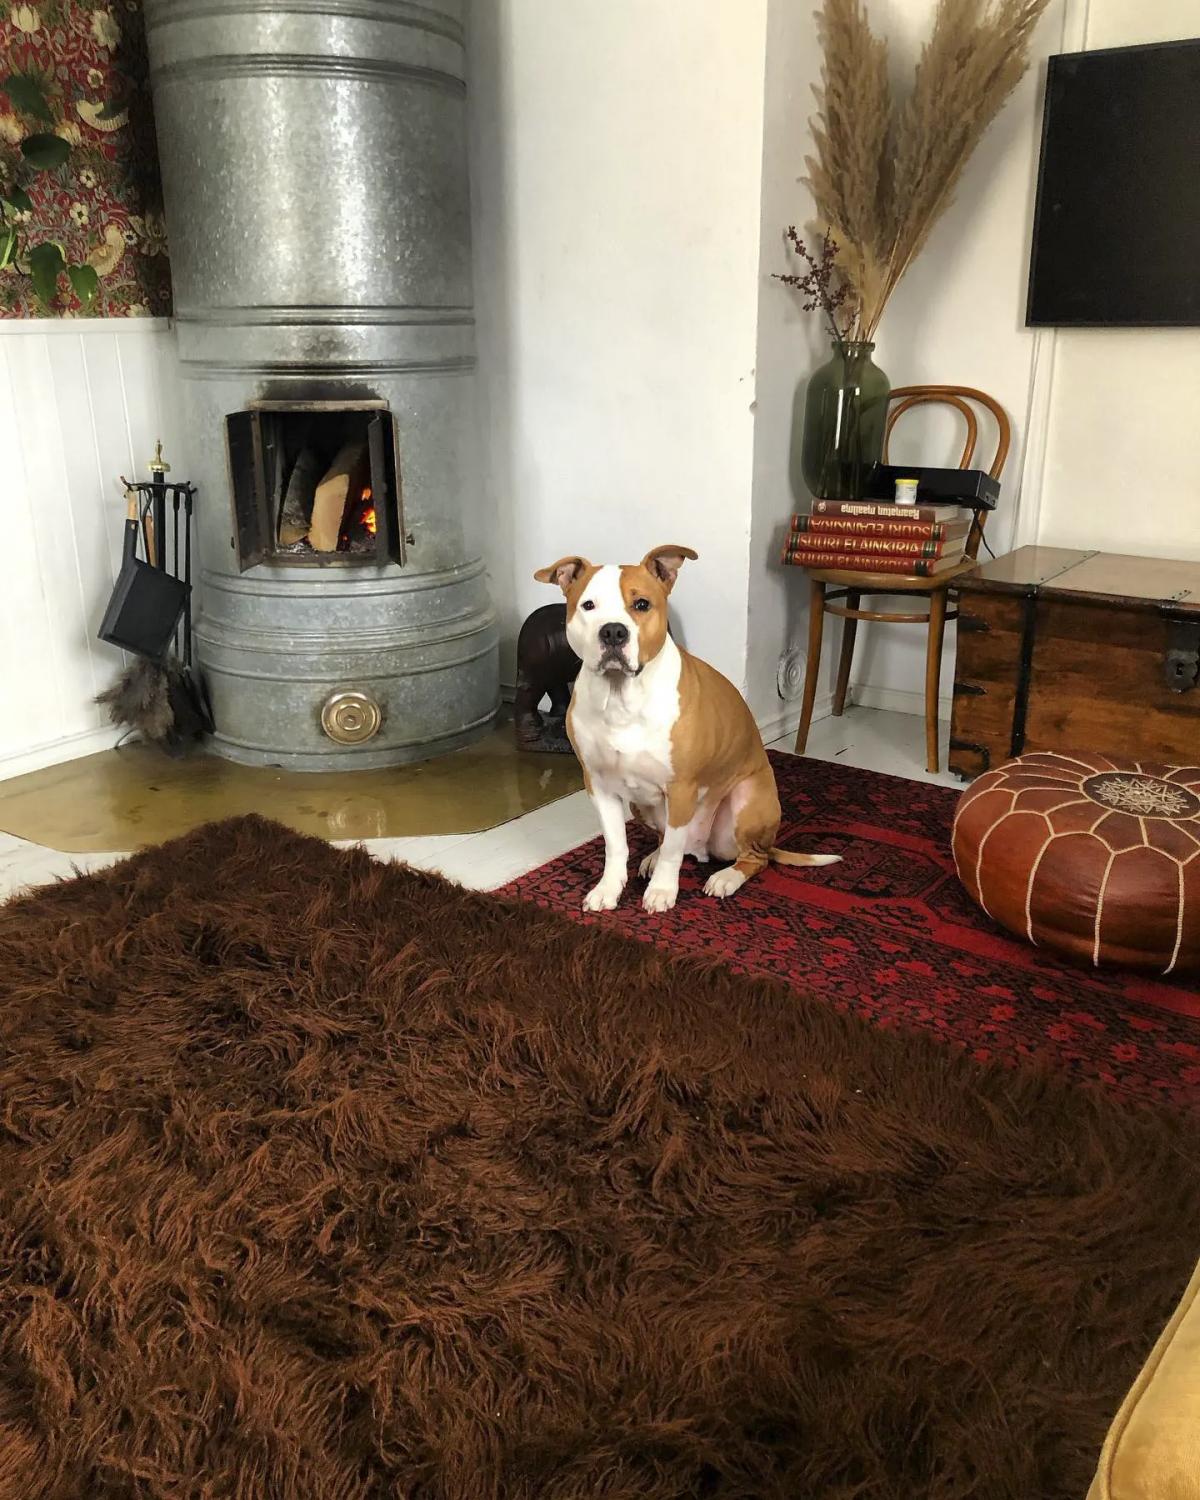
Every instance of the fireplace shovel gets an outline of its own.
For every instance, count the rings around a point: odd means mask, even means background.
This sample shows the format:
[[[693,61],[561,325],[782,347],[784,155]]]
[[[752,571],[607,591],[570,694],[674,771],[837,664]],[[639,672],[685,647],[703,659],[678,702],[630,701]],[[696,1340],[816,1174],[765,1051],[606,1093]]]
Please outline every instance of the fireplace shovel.
[[[190,670],[190,536],[190,492],[187,505],[186,574],[182,580],[156,563],[149,507],[139,523],[137,493],[129,487],[122,566],[99,632],[100,638],[137,656],[110,688],[96,697],[97,703],[107,708],[112,722],[126,725],[173,756],[181,754],[187,742],[213,726],[207,706]],[[184,622],[185,661],[182,665],[171,649],[182,618]],[[139,530],[143,535],[147,556],[145,561],[137,556]],[[178,551],[178,492],[175,494],[176,555]],[[162,545],[162,523],[155,529]]]
[[[125,529],[122,565],[99,631],[100,639],[152,662],[162,663],[172,642],[189,593],[189,585],[137,556],[139,527],[136,498],[131,492]]]

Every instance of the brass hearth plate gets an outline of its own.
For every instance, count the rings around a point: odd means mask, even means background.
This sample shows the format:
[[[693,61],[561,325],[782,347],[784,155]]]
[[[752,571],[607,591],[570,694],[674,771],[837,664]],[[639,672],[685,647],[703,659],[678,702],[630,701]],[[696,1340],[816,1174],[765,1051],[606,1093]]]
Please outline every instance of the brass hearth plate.
[[[379,704],[367,694],[357,691],[341,691],[330,696],[322,708],[321,719],[322,729],[329,738],[339,744],[353,745],[363,743],[373,738],[381,727],[382,716]]]
[[[577,762],[571,756],[526,754],[516,751],[509,722],[478,743],[417,765],[377,771],[301,773],[246,767],[199,753],[177,762],[146,746],[133,744],[0,782],[0,830],[70,854],[121,851],[168,840],[206,822],[252,812],[276,819],[300,832],[337,840],[460,834],[490,829],[578,790],[583,782]]]

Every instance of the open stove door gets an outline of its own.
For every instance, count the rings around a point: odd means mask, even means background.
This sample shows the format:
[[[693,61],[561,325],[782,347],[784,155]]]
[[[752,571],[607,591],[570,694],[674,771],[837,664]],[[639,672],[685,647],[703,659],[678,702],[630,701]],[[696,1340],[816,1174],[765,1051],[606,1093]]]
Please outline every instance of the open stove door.
[[[387,439],[394,434],[393,414],[384,410],[372,418],[367,429],[370,481],[376,516],[376,554],[382,562],[391,559],[401,564],[405,562],[405,541],[399,490],[394,495],[395,468],[389,458],[395,447]]]
[[[244,571],[262,562],[273,548],[274,519],[268,515],[269,507],[262,480],[268,468],[262,449],[263,436],[258,412],[240,411],[226,416],[227,445],[233,506],[231,547],[236,551],[240,570]]]

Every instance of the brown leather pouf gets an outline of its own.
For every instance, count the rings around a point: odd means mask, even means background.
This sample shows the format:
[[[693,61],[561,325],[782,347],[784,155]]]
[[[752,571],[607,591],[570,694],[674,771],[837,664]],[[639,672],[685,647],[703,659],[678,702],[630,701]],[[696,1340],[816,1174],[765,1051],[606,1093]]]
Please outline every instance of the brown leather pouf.
[[[1019,935],[1087,965],[1119,964],[1173,973],[1200,966],[1200,766],[1170,767],[1079,752],[1037,752],[1017,757],[984,774],[962,795],[954,823],[953,850],[959,877],[970,894],[992,918]]]

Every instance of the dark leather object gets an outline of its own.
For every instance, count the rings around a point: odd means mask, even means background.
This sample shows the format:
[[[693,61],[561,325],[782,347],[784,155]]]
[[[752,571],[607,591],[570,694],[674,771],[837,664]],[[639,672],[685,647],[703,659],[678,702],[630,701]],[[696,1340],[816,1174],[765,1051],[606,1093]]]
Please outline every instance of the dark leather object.
[[[1074,751],[1032,753],[1010,760],[976,780],[960,800],[952,837],[957,871],[968,892],[992,918],[1015,933],[1087,966],[1117,964],[1175,974],[1200,967],[1200,776],[1200,766],[1175,767]]]
[[[543,606],[533,612],[522,625],[517,644],[517,681],[514,705],[514,731],[518,748],[528,751],[573,754],[565,730],[565,719],[574,680],[582,664],[566,640],[566,604],[556,603]],[[543,715],[540,704],[549,697],[549,710]]]

